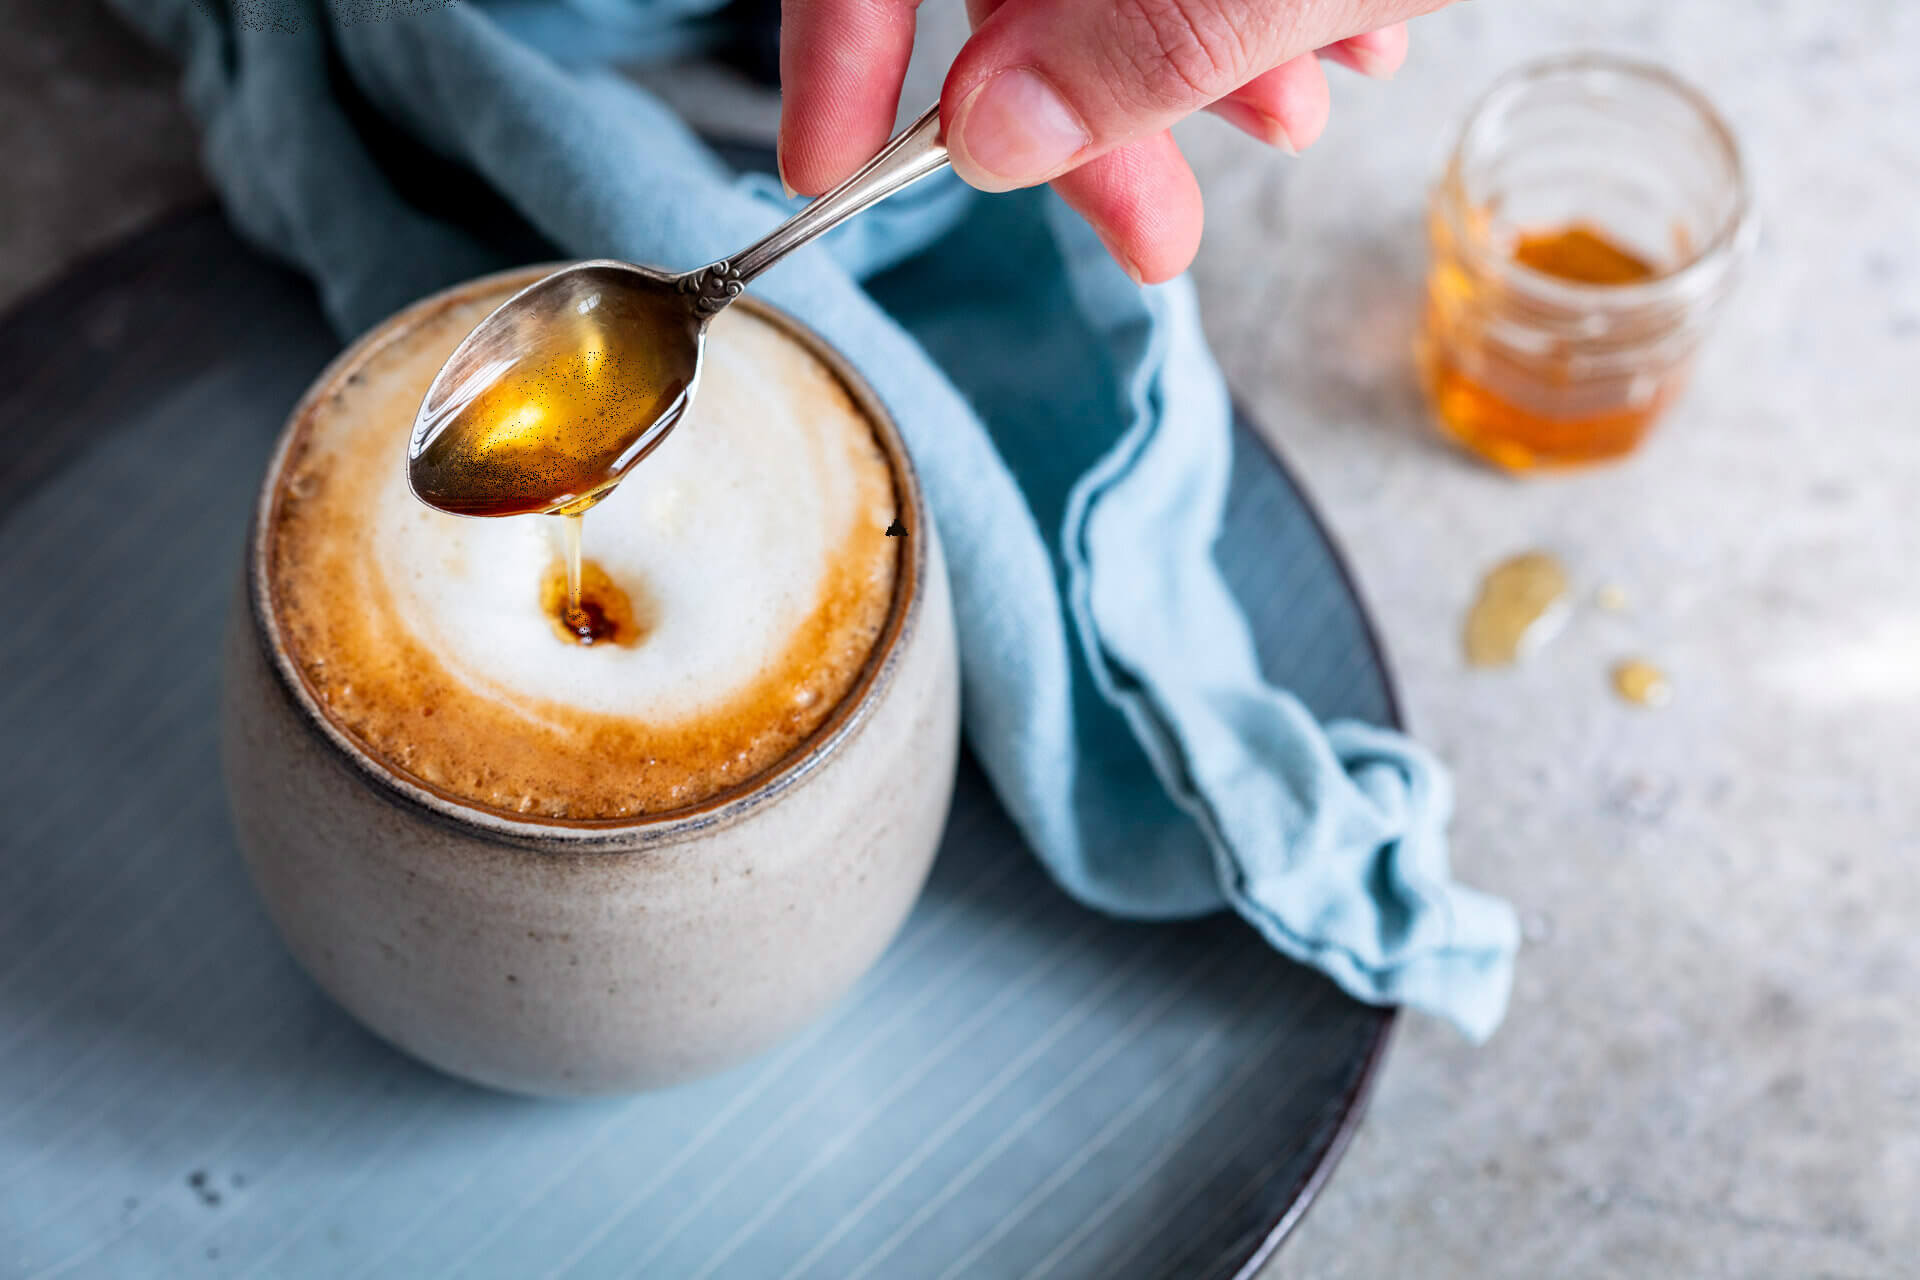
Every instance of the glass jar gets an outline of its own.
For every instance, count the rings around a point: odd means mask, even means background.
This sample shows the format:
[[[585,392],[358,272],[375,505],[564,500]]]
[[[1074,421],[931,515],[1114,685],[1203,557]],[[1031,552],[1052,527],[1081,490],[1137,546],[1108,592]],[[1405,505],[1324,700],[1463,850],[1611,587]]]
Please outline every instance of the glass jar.
[[[1466,448],[1515,471],[1609,459],[1630,452],[1683,386],[1692,359],[1750,246],[1756,225],[1735,137],[1703,96],[1662,69],[1611,56],[1584,53],[1529,65],[1499,81],[1471,112],[1431,196],[1428,220],[1432,251],[1425,320],[1417,350],[1422,379],[1443,431]]]

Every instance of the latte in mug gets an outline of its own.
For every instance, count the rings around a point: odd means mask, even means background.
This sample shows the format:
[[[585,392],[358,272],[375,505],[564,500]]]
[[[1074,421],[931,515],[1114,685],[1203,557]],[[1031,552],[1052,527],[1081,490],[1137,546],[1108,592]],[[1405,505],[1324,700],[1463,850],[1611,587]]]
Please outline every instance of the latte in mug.
[[[347,1008],[391,1041],[456,1074],[518,1091],[574,1095],[654,1086],[716,1069],[774,1042],[816,1014],[875,960],[917,896],[945,820],[958,746],[957,666],[943,559],[913,474],[886,411],[838,356],[793,321],[747,299],[714,323],[699,396],[685,421],[620,487],[586,515],[585,595],[605,623],[588,646],[565,624],[560,518],[469,519],[428,509],[409,492],[403,460],[414,411],[440,364],[477,321],[539,271],[477,281],[401,312],[343,354],[295,411],[267,477],[228,647],[223,750],[240,845],[270,913],[298,959]]]
[[[804,742],[853,687],[889,615],[902,539],[887,536],[898,515],[891,468],[867,418],[817,356],[749,311],[725,313],[714,325],[702,392],[687,419],[627,482],[585,516],[595,579],[626,622],[587,648],[556,627],[560,518],[472,519],[436,512],[412,498],[399,460],[412,410],[443,360],[502,297],[485,295],[436,314],[406,341],[377,351],[312,416],[292,448],[270,534],[272,601],[294,661],[328,715],[385,764],[453,797],[501,812],[581,820],[621,819],[694,805],[751,780]]]

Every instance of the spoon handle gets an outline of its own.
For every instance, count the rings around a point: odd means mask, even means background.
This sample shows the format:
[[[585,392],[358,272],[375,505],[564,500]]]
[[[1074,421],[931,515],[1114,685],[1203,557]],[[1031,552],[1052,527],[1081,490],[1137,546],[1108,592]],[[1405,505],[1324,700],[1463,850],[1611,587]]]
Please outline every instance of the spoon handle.
[[[819,197],[759,241],[728,260],[705,269],[708,273],[718,270],[743,286],[794,250],[905,187],[948,166],[948,151],[940,136],[939,108],[937,103],[887,143],[865,166],[833,189]],[[728,288],[730,297],[738,291]]]

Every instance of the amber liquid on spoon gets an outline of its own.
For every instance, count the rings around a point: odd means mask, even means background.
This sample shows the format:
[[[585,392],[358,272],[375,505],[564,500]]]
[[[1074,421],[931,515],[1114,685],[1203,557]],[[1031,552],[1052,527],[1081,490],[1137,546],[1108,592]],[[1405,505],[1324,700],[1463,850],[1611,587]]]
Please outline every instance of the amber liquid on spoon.
[[[602,499],[658,437],[642,440],[651,424],[677,415],[685,404],[694,372],[689,352],[666,336],[686,327],[685,315],[668,300],[603,289],[529,323],[500,346],[512,354],[477,368],[435,413],[438,420],[410,467],[415,488],[431,505],[462,515],[579,514]]]

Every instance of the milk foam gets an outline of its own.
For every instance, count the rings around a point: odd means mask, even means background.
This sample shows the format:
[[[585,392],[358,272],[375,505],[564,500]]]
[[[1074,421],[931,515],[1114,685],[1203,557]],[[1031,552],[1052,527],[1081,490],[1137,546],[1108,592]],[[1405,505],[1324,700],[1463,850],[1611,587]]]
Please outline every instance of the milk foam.
[[[683,719],[743,689],[775,660],[820,596],[829,560],[855,519],[886,529],[893,509],[860,507],[848,455],[873,447],[867,425],[848,413],[843,392],[813,357],[766,323],[741,311],[728,311],[714,324],[696,403],[674,432],[611,496],[584,516],[584,550],[620,584],[639,587],[641,610],[652,624],[644,642],[632,648],[557,644],[551,618],[540,608],[538,586],[560,550],[559,520],[547,517],[463,518],[431,510],[409,494],[398,455],[375,502],[374,556],[397,610],[466,684],[531,709],[547,703],[623,717]],[[411,385],[419,371],[407,366],[393,373]]]
[[[897,513],[891,470],[868,421],[830,370],[781,330],[736,306],[713,323],[695,405],[666,441],[584,519],[584,549],[632,599],[645,631],[639,644],[583,647],[561,640],[539,590],[561,554],[561,522],[555,517],[459,518],[426,507],[408,491],[403,460],[414,411],[438,367],[467,330],[506,295],[502,291],[448,307],[357,363],[305,421],[285,464],[271,563],[276,607],[291,653],[329,715],[395,768],[489,808],[575,817],[618,817],[679,807],[745,781],[789,752],[820,723],[853,684],[890,609],[900,540],[884,535]]]

